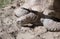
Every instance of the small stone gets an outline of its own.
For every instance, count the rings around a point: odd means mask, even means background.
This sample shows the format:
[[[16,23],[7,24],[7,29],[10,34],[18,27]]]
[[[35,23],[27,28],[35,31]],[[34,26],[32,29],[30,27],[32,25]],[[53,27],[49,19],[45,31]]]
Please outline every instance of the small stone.
[[[34,30],[35,34],[37,35],[47,32],[46,28],[42,27],[44,26],[38,26],[40,27],[36,27]]]

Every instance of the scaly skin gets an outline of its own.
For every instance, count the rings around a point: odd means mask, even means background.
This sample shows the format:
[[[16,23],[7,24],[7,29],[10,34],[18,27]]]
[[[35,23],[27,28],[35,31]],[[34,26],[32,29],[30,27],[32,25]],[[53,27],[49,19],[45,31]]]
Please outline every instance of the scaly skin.
[[[41,19],[43,24],[45,28],[51,31],[60,31],[60,22],[57,22],[51,19]]]

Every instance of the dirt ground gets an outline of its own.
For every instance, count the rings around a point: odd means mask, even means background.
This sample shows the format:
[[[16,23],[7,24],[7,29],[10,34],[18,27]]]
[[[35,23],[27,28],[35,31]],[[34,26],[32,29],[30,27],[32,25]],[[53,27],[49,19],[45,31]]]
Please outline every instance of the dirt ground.
[[[46,28],[43,27],[43,26],[38,26],[34,28],[30,28],[30,27],[20,27],[20,29],[16,23],[16,19],[18,18],[14,15],[14,12],[13,12],[15,10],[15,8],[18,8],[19,6],[18,7],[16,3],[19,3],[15,1],[14,4],[10,4],[10,5],[8,5],[7,7],[0,9],[0,39],[60,39],[60,32],[51,32],[51,31],[47,31]],[[19,2],[20,3],[20,2]],[[22,3],[21,4],[22,4]]]

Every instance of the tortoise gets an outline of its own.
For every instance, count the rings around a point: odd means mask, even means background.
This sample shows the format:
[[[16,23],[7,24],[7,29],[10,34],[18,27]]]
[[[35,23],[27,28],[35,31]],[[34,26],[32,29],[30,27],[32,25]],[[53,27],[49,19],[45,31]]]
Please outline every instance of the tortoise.
[[[60,30],[60,18],[59,14],[60,16],[59,9],[60,11],[59,3],[60,1],[58,0],[26,0],[28,1],[24,1],[26,2],[21,6],[15,10],[14,9],[15,16],[19,17],[17,19],[17,23],[21,25],[19,26],[28,26],[26,25],[30,26],[28,25],[29,23],[31,27],[33,23],[35,25],[37,26],[38,25],[42,25],[42,23],[44,27],[48,29],[47,30],[55,31],[58,30],[56,31]],[[43,18],[43,19],[42,20],[42,18]],[[54,20],[54,18],[55,18],[55,19]],[[56,19],[57,19],[57,20],[56,21]],[[58,22],[58,20],[59,20],[59,21]],[[53,24],[53,25],[52,26],[52,24]],[[55,24],[56,24],[56,25],[55,26]]]

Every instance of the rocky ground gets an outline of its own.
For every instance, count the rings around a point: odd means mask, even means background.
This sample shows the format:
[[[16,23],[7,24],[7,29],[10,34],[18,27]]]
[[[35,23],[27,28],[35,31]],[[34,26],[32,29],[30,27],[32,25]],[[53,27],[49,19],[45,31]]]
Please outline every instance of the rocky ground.
[[[0,9],[0,39],[60,39],[60,32],[51,32],[51,31],[47,31],[47,29],[42,26],[37,26],[37,27],[31,28],[31,27],[20,27],[20,29],[16,23],[16,19],[18,18],[14,15],[14,12],[13,12],[15,10],[15,8],[19,7],[19,5],[17,5],[17,3],[19,4],[20,3],[20,1],[16,2],[15,0],[14,4],[10,4],[10,5],[8,5],[7,7]],[[18,2],[19,2],[19,3]]]

